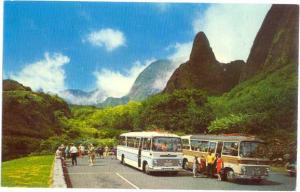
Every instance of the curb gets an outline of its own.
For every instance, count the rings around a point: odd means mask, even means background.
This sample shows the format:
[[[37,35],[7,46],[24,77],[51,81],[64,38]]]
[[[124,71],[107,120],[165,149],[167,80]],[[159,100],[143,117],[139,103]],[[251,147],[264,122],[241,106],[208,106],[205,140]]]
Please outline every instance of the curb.
[[[54,162],[53,170],[52,185],[51,187],[54,188],[67,188],[67,186],[64,176],[62,165],[62,161],[59,157],[55,157]]]

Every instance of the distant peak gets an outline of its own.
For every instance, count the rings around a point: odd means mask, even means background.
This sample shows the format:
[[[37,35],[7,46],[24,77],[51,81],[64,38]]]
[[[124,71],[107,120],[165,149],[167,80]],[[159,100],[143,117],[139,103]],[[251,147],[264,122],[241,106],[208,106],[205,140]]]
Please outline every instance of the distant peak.
[[[192,50],[190,56],[190,60],[196,61],[196,63],[212,63],[216,62],[215,56],[210,46],[208,39],[205,34],[204,32],[199,32],[195,37],[193,44]]]
[[[199,45],[203,47],[210,47],[209,41],[208,40],[204,32],[200,31],[202,32],[198,32],[195,37],[194,41],[194,45],[197,44],[195,45]]]

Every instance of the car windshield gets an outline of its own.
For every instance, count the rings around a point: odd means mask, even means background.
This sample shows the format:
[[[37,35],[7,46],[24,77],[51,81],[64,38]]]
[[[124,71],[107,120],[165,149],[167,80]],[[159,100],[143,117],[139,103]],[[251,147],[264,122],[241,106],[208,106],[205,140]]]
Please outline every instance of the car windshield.
[[[240,155],[241,157],[256,158],[266,158],[266,144],[261,142],[257,142],[243,141],[245,142],[241,142],[240,147]]]
[[[180,138],[172,137],[154,137],[153,139],[153,143],[152,150],[155,151],[173,152],[180,152],[182,151],[182,147],[181,140]]]

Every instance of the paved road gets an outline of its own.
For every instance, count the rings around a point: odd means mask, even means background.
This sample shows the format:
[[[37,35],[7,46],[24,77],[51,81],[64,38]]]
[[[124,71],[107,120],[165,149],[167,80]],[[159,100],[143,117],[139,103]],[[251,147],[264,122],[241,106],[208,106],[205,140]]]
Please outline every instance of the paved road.
[[[200,175],[199,178],[193,178],[191,173],[187,171],[180,172],[177,176],[173,176],[166,174],[147,175],[140,171],[132,167],[121,165],[118,160],[104,159],[96,158],[96,165],[91,167],[88,166],[88,160],[86,156],[82,159],[78,159],[78,166],[71,166],[70,160],[67,161],[67,167],[72,186],[75,188],[104,188],[143,189],[185,189],[204,190],[208,189],[221,190],[262,190],[266,191],[271,190],[278,191],[295,190],[296,178],[277,173],[271,173],[268,179],[260,184],[256,184],[247,182],[237,183],[218,181],[216,179],[206,178]]]

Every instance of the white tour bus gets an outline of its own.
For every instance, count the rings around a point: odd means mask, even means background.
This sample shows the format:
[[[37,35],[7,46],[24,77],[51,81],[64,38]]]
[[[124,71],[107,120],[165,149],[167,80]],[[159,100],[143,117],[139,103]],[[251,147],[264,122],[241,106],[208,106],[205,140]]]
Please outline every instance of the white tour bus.
[[[183,157],[182,150],[181,138],[177,135],[173,134],[158,132],[128,132],[120,135],[119,140],[119,144],[117,147],[117,159],[121,161],[122,164],[127,164],[137,168],[143,171],[148,174],[155,171],[164,172],[171,172],[175,174],[182,169],[182,161]]]

